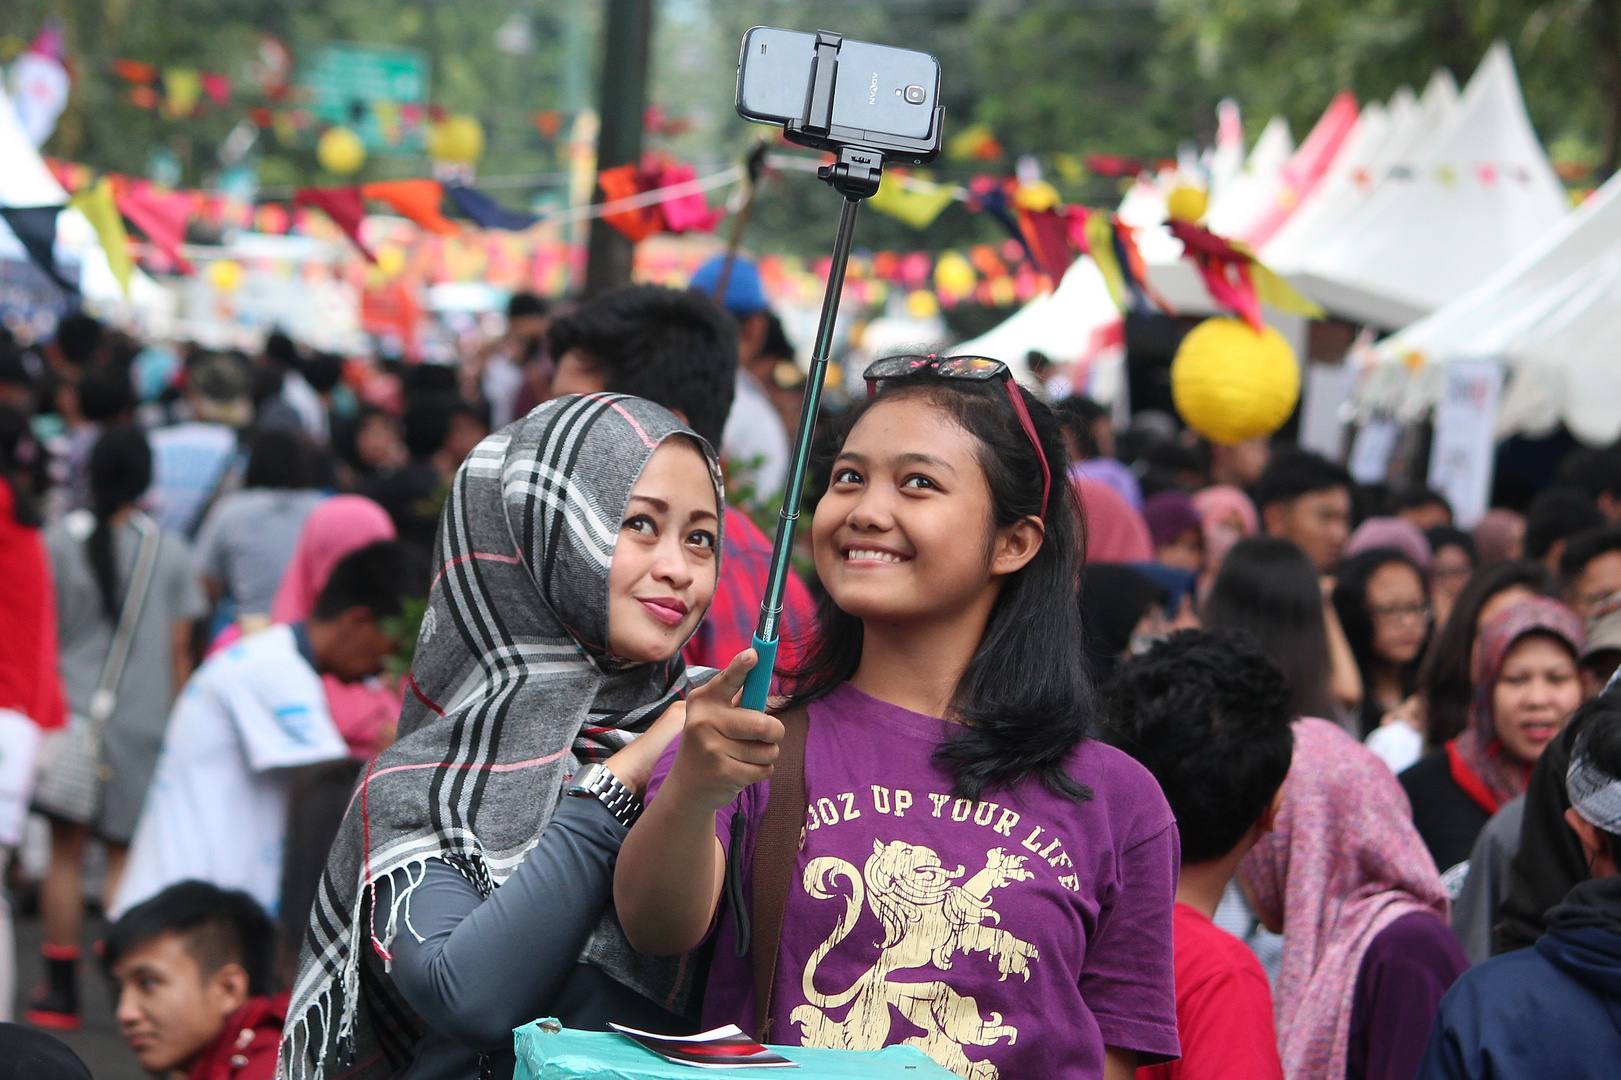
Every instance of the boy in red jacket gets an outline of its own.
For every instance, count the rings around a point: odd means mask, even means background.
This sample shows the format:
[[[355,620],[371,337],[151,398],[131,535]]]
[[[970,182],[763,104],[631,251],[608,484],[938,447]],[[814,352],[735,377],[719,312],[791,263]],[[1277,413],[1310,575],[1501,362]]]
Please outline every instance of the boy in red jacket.
[[[145,1071],[178,1080],[273,1080],[286,1006],[286,993],[270,995],[276,944],[274,925],[252,897],[196,880],[180,882],[125,913],[107,935],[104,960],[118,991],[117,1019],[123,1036]]]

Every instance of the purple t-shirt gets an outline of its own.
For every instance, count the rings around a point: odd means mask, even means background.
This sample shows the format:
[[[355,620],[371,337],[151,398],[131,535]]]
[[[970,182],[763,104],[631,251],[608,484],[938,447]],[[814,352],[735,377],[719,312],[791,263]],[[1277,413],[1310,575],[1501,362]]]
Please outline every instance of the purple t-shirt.
[[[1145,1064],[1179,1054],[1173,980],[1172,914],[1180,849],[1172,815],[1153,777],[1129,756],[1090,739],[1073,750],[1068,771],[1095,793],[1089,801],[1072,802],[1031,781],[976,803],[951,796],[951,777],[931,761],[950,728],[946,722],[889,705],[845,684],[811,706],[806,758],[808,822],[788,902],[773,994],[772,1043],[871,1050],[898,1043],[915,1045],[958,1074],[983,1080],[1040,1076],[1060,1080],[1102,1077],[1105,1044],[1139,1051]],[[734,1022],[753,1027],[751,961],[735,956],[735,927],[722,906],[705,1002],[705,1026]],[[717,813],[717,834],[726,846],[734,811],[746,815],[742,871],[750,881],[753,844],[770,791],[763,782]],[[673,745],[656,770],[650,790],[655,793],[674,759]]]

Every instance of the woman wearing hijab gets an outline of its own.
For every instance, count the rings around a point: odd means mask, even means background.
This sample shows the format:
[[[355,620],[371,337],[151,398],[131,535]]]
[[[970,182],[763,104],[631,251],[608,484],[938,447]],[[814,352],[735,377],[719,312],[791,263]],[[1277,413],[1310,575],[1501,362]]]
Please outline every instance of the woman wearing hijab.
[[[1452,891],[1462,887],[1470,852],[1481,829],[1504,804],[1525,792],[1532,766],[1562,729],[1583,698],[1577,665],[1584,639],[1581,623],[1569,608],[1549,598],[1535,597],[1518,602],[1494,617],[1481,631],[1475,652],[1475,696],[1467,729],[1402,773],[1399,779],[1412,804],[1414,822]]]
[[[1201,587],[1207,589],[1218,573],[1227,554],[1239,541],[1259,535],[1259,520],[1254,503],[1244,491],[1236,487],[1218,484],[1200,490],[1191,497],[1192,505],[1199,516],[1204,537],[1205,565]]]
[[[334,845],[313,911],[288,1015],[283,1076],[467,1080],[513,1072],[511,1027],[538,1016],[555,1015],[571,1026],[599,1028],[610,1019],[668,1032],[682,1026],[695,973],[682,960],[655,961],[630,951],[610,910],[612,865],[658,754],[679,729],[691,680],[679,654],[713,597],[720,538],[721,478],[713,451],[670,413],[645,401],[614,394],[558,398],[480,443],[456,474],[441,526],[436,577],[418,639],[397,741],[369,765]]]
[[[334,566],[345,556],[372,543],[396,539],[396,529],[387,512],[371,499],[355,495],[338,495],[325,499],[307,516],[271,606],[272,622],[294,624],[308,618]],[[332,719],[357,759],[369,759],[379,748],[379,735],[397,719],[401,702],[400,690],[372,682],[344,683],[329,675],[323,679]]]
[[[1159,493],[1147,499],[1143,511],[1143,517],[1155,550],[1154,562],[1198,574],[1204,568],[1206,556],[1205,541],[1201,519],[1189,497],[1179,489]]]
[[[1410,1080],[1415,1076],[1440,999],[1467,964],[1446,922],[1447,898],[1392,774],[1375,756],[1334,724],[1307,718],[1295,724],[1295,753],[1272,830],[1239,865],[1239,879],[1264,925],[1284,935],[1282,963],[1274,990],[1275,1015],[1286,1080]]]
[[[1144,519],[1115,489],[1099,480],[1084,476],[1071,479],[1073,489],[1082,507],[1086,531],[1086,563],[1118,563],[1151,562],[1154,557],[1153,546]]]

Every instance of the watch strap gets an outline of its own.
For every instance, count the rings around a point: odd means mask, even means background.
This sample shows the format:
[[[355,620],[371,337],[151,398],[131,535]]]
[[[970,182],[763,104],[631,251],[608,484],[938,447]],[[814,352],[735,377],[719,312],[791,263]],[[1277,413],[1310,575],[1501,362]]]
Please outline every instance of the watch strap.
[[[578,773],[568,790],[569,795],[577,797],[588,797],[597,799],[615,819],[627,828],[634,824],[643,810],[643,799],[628,788],[603,764],[592,764]]]

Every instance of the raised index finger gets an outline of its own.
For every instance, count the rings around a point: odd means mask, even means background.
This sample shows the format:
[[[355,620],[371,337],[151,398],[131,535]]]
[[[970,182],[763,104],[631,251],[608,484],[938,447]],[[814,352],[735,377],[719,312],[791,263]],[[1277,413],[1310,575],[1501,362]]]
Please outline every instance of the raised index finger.
[[[725,669],[704,685],[692,691],[688,699],[705,700],[715,700],[730,705],[736,704],[747,676],[757,662],[757,652],[750,647],[736,655]]]

